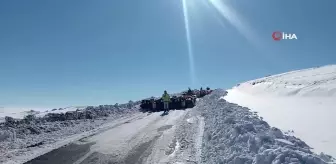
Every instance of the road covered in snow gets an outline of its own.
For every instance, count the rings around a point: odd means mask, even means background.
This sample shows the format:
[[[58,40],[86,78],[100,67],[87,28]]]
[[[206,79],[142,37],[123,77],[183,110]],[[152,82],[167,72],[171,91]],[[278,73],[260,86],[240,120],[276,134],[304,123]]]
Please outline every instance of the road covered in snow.
[[[64,164],[71,163],[77,164],[116,163],[164,163],[178,160],[183,161],[197,161],[195,151],[200,149],[202,142],[202,135],[203,131],[202,126],[202,122],[199,118],[190,116],[190,109],[186,110],[176,110],[170,111],[168,115],[162,115],[162,113],[151,113],[123,123],[104,132],[99,134],[80,139],[80,140],[59,149],[55,150],[26,163],[36,164],[41,163],[60,163]],[[182,155],[180,150],[183,150],[184,154]],[[194,128],[191,124],[195,124]],[[190,143],[194,141],[194,145]],[[201,155],[199,151],[197,155]]]
[[[334,87],[336,67],[330,66],[318,68],[292,72],[247,82],[227,91],[220,89],[215,90],[210,94],[197,100],[195,108],[184,110],[171,110],[168,115],[162,115],[162,112],[150,113],[139,112],[139,107],[125,108],[115,108],[111,106],[102,106],[83,111],[78,111],[69,116],[83,119],[63,119],[63,115],[58,115],[57,120],[53,122],[48,122],[52,117],[38,121],[23,120],[20,124],[10,119],[3,123],[0,132],[0,159],[2,163],[9,164],[94,164],[108,164],[112,163],[121,164],[158,164],[162,163],[175,164],[278,164],[286,163],[319,164],[335,163],[334,144],[335,138],[333,117],[335,114]],[[102,117],[94,117],[93,113]],[[314,71],[309,73],[304,71]],[[320,146],[325,142],[325,146]]]
[[[243,164],[278,164],[285,163],[320,164],[332,163],[333,158],[325,154],[316,154],[312,152],[310,146],[295,136],[286,134],[279,129],[271,126],[256,113],[247,108],[228,102],[223,98],[227,93],[226,91],[219,89],[199,100],[195,108],[184,110],[171,110],[168,115],[160,115],[163,113],[139,113],[135,115],[127,120],[115,121],[115,125],[100,133],[96,133],[82,138],[65,146],[38,157],[25,164],[41,164],[47,163],[54,164],[58,163],[67,164],[89,164],[93,163],[98,164],[112,163],[123,164],[133,163],[156,164],[160,163],[193,164],[197,163],[212,164],[222,163]]]

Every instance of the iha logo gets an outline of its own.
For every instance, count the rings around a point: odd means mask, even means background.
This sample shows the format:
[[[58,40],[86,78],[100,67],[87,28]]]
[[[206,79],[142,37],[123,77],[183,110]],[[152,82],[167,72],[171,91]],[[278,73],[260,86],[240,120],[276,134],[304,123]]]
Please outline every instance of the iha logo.
[[[289,33],[276,31],[272,33],[272,37],[275,41],[279,41],[283,39],[286,40],[290,40],[294,39],[296,40],[298,39],[296,35],[296,34]]]

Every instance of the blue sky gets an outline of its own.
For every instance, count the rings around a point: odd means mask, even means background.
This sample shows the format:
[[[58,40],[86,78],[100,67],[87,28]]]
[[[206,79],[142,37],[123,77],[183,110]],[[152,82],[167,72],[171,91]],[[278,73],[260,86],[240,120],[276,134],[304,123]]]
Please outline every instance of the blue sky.
[[[0,1],[0,107],[62,107],[72,105],[114,104],[161,94],[165,88],[169,92],[175,92],[191,87],[229,88],[240,82],[290,70],[336,63],[335,31],[336,27],[335,10],[336,1],[326,0],[318,1],[290,0],[276,1],[256,0],[226,1],[216,0],[186,0],[188,17],[194,75],[192,80],[191,71],[182,0],[94,0],[46,0],[14,1]],[[284,40],[277,42],[272,40],[271,35],[273,31],[282,31],[296,34],[299,40]]]

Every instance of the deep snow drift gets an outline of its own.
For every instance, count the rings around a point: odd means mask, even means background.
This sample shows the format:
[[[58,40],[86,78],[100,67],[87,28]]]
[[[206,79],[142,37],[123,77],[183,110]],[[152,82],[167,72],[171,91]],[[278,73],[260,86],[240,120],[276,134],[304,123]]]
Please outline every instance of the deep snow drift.
[[[335,128],[336,124],[335,120],[336,112],[336,65],[331,65],[322,67],[295,71],[266,77],[242,83],[228,91],[228,95],[224,97],[227,101],[250,108],[254,111],[272,126],[275,126],[284,131],[289,131],[296,136],[304,140],[307,144],[311,146],[313,151],[318,153],[323,152],[336,157],[336,132]]]
[[[197,110],[201,112],[205,121],[205,125],[203,138],[202,157],[202,163],[218,164],[216,163],[243,164],[269,164],[292,163],[297,163],[316,164],[325,163],[330,160],[330,156],[324,155],[325,154],[317,155],[311,152],[307,144],[294,136],[284,134],[282,131],[277,128],[271,126],[248,108],[227,102],[222,98],[227,93],[223,90],[216,90],[210,95],[206,96],[200,100],[196,107]]]
[[[114,121],[121,118],[130,119],[136,114],[139,113],[139,106],[138,102],[130,104],[123,104],[118,106],[112,105],[103,105],[95,107],[88,107],[81,110],[79,109],[75,111],[64,110],[56,110],[47,113],[31,115],[22,119],[14,119],[10,117],[6,117],[6,122],[0,124],[0,163],[22,163],[64,145],[77,140],[83,137],[100,132],[105,129],[115,125]]]

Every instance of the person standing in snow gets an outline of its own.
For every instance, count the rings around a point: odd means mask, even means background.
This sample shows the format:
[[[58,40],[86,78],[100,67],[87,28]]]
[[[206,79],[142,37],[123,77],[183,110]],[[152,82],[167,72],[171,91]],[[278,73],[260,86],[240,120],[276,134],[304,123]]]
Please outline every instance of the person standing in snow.
[[[151,100],[152,106],[152,110],[155,111],[156,109],[156,103],[154,98],[152,99]]]
[[[162,98],[164,103],[164,112],[167,112],[169,109],[169,104],[171,100],[170,101],[170,97],[166,90],[165,89],[163,96],[162,94]]]
[[[187,93],[189,95],[193,95],[193,93],[191,89],[189,87]]]
[[[181,100],[181,105],[182,109],[185,109],[186,105],[186,101],[184,97],[182,97]]]

